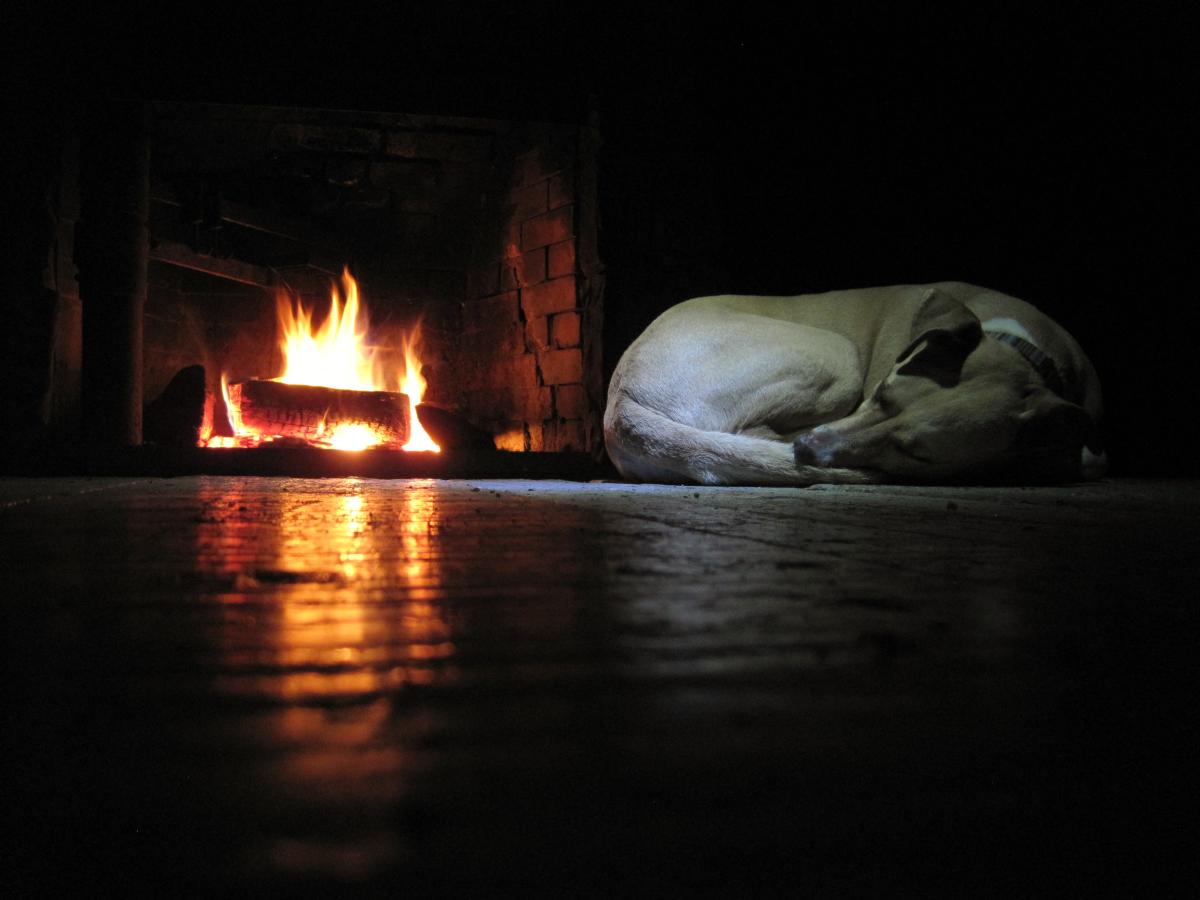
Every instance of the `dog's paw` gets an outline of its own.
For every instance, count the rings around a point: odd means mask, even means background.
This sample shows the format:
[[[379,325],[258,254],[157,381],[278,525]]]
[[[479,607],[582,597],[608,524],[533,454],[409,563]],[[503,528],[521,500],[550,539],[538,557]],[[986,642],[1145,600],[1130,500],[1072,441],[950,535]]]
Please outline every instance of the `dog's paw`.
[[[819,426],[797,436],[793,443],[794,458],[797,466],[815,466],[819,467],[830,466],[833,461],[834,449],[839,440],[836,436]]]

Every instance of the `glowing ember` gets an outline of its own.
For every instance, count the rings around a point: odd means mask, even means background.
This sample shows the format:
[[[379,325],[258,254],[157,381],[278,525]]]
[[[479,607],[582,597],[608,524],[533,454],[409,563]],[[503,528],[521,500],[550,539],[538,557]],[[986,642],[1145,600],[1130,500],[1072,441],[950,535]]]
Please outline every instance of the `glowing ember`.
[[[360,423],[355,423],[338,426],[328,437],[329,446],[334,449],[354,451],[366,449],[379,443],[377,434],[371,427]],[[406,444],[403,449],[411,449]]]
[[[367,343],[369,323],[355,279],[344,270],[340,295],[336,284],[332,288],[329,312],[318,328],[313,325],[313,312],[282,291],[276,300],[285,372],[272,380],[278,383],[365,392],[404,392],[409,402],[409,441],[401,449],[413,451],[441,452],[422,427],[415,411],[426,387],[417,350],[420,330],[402,336],[404,374],[389,372],[385,355]],[[237,392],[232,397],[225,374],[221,377],[221,391],[233,437],[214,435],[212,422],[216,417],[207,412],[200,445],[210,447],[252,447],[281,437],[248,427],[243,421]],[[324,419],[314,435],[310,431],[309,444],[354,452],[388,443],[388,435],[367,422],[343,421],[333,423],[327,432]]]

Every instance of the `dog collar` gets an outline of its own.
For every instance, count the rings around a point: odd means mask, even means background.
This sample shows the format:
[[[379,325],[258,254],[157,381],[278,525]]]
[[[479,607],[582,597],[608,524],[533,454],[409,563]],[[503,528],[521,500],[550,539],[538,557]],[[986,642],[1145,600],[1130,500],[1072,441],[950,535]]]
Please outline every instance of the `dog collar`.
[[[1079,402],[1070,395],[1059,368],[1052,358],[1031,342],[1017,335],[1002,331],[985,329],[984,333],[993,338],[1012,347],[1038,371],[1049,389],[1062,398],[1072,402]]]

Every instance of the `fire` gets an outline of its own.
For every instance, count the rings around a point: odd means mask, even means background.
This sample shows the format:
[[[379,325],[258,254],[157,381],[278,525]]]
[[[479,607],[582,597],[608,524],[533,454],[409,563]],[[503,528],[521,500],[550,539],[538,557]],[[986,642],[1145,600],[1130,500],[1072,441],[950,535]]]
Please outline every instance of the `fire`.
[[[410,439],[402,448],[407,451],[423,451],[440,452],[440,448],[431,438],[420,424],[416,408],[426,389],[426,381],[421,372],[420,361],[416,351],[419,339],[419,328],[410,335],[406,335],[403,342],[405,372],[400,389],[409,399]]]
[[[391,389],[380,364],[376,364],[376,353],[367,343],[368,324],[365,309],[360,306],[358,284],[346,269],[343,273],[343,300],[339,300],[336,285],[332,291],[329,314],[319,328],[313,328],[312,312],[282,291],[276,299],[285,369],[283,374],[272,380],[283,383],[321,386],[340,389],[371,391]]]
[[[314,324],[312,311],[284,291],[277,296],[277,312],[284,372],[271,381],[287,384],[370,392],[403,392],[408,398],[409,441],[401,448],[408,451],[440,452],[440,448],[423,429],[415,411],[427,388],[418,354],[419,328],[402,336],[404,373],[393,373],[388,365],[388,353],[368,343],[369,324],[365,306],[360,300],[358,284],[346,268],[343,273],[340,293],[336,284],[332,286],[329,312],[319,326]],[[231,396],[226,376],[221,377],[221,391],[233,437],[213,435],[212,416],[207,414],[200,444],[209,447],[256,446],[277,437],[245,426],[237,398]],[[387,443],[385,435],[369,423],[354,421],[334,423],[328,430],[324,418],[317,425],[310,443],[335,449],[361,450]]]

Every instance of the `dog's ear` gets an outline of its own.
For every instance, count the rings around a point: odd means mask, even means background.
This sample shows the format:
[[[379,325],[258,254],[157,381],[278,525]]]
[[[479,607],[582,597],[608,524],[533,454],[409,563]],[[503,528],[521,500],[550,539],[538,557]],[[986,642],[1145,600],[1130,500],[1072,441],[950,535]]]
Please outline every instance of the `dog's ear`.
[[[911,343],[897,359],[897,374],[929,377],[943,387],[958,383],[963,362],[977,346],[982,338],[982,329],[979,319],[962,303],[938,289],[930,289],[925,294],[913,321]]]
[[[1095,431],[1095,425],[1086,411],[1078,405],[1062,399],[1048,390],[1040,389],[1033,396],[1030,403],[1020,414],[1020,428],[1018,445],[1021,449],[1033,451],[1047,449],[1069,449],[1079,452]]]
[[[1024,477],[1037,480],[1060,481],[1075,481],[1083,474],[1083,448],[1095,429],[1093,421],[1082,407],[1064,400],[1047,390],[1038,390],[1031,402],[1019,415],[1019,428],[1013,450],[1016,454],[1018,466]]]
[[[910,337],[914,343],[926,333],[932,331],[942,331],[949,332],[957,338],[974,346],[982,337],[982,328],[978,317],[961,302],[938,288],[926,289],[912,323]]]

